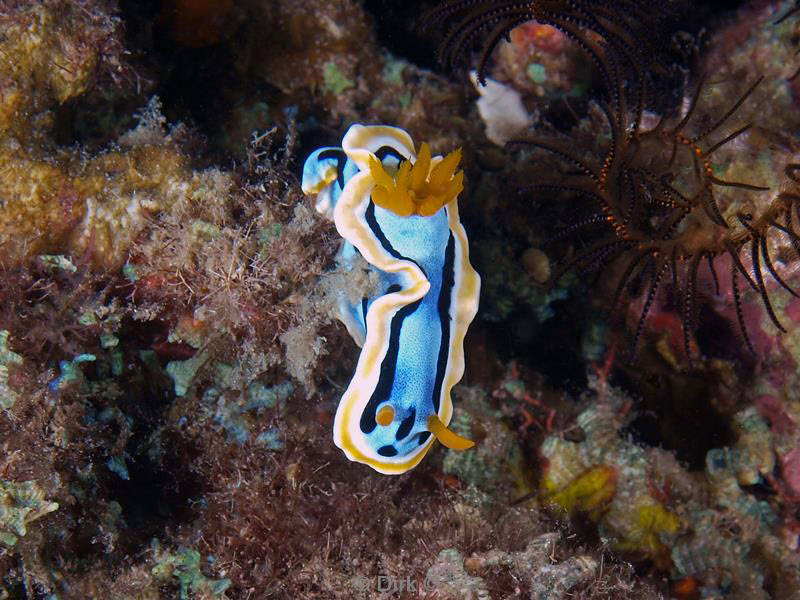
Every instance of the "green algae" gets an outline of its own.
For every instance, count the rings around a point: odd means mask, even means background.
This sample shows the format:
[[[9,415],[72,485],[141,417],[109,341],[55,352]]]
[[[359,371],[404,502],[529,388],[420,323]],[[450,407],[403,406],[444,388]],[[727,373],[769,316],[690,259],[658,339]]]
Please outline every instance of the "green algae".
[[[10,547],[15,545],[19,538],[26,535],[28,526],[33,521],[59,508],[58,503],[47,501],[44,492],[35,481],[15,482],[0,480],[0,543]]]
[[[0,409],[7,410],[11,408],[18,398],[18,394],[9,387],[9,367],[20,366],[23,362],[23,357],[10,350],[8,344],[9,332],[6,330],[0,330]]]
[[[337,95],[346,90],[354,87],[355,83],[344,75],[334,61],[329,61],[324,64],[323,69],[324,86],[327,92]]]
[[[187,600],[196,594],[200,597],[208,595],[215,596],[221,596],[230,586],[232,582],[229,578],[214,579],[206,576],[201,570],[201,554],[196,550],[181,546],[174,554],[161,549],[158,540],[154,539],[151,543],[151,548],[157,564],[151,568],[152,575],[158,579],[164,581],[176,580],[180,587],[180,600]]]

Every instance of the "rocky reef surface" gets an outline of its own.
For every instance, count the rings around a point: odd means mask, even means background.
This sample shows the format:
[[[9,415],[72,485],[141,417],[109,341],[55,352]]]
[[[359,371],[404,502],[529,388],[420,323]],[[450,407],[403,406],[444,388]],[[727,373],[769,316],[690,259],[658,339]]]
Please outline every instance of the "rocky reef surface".
[[[577,6],[598,18],[573,29],[529,21],[517,27],[489,53],[479,87],[471,51],[462,56],[465,69],[443,67],[435,58],[449,28],[426,18],[441,2],[255,0],[8,0],[0,2],[0,599],[385,598],[490,599],[800,599],[800,209],[799,13],[797,2],[664,2],[671,16],[637,32],[636,21],[614,19],[630,3],[554,2],[565,14]],[[337,298],[369,285],[364,270],[337,268],[338,235],[299,188],[303,161],[317,147],[337,144],[351,123],[398,125],[442,155],[461,146],[466,185],[458,203],[482,286],[480,310],[465,341],[466,374],[454,391],[453,431],[477,442],[465,453],[437,446],[417,468],[396,477],[348,461],[331,440],[332,419],[360,352],[337,317]],[[599,195],[630,191],[630,222],[648,213],[655,244],[679,234],[685,255],[632,267],[594,250],[605,238],[590,228],[604,220],[571,194],[591,178],[579,166],[598,167]],[[704,216],[661,230],[660,219],[693,192],[694,178],[715,183]],[[642,62],[630,40],[656,33],[670,43],[657,64]],[[631,121],[640,97],[642,132],[668,122],[668,136],[626,138],[613,124]],[[619,139],[629,168],[613,186],[605,180],[609,142]]]

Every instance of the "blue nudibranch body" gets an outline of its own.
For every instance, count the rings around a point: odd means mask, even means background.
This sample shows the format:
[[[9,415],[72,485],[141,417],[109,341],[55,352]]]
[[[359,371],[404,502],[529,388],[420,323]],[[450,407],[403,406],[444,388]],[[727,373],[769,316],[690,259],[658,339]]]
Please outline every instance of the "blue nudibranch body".
[[[338,406],[334,424],[334,440],[350,460],[364,463],[385,474],[400,474],[418,465],[436,438],[451,448],[466,449],[473,443],[447,429],[453,411],[450,392],[464,372],[463,340],[468,326],[477,312],[480,278],[469,262],[467,236],[458,216],[457,195],[461,188],[462,173],[454,173],[461,153],[455,152],[445,158],[431,156],[425,143],[417,154],[409,134],[396,127],[351,125],[339,148],[319,148],[306,159],[303,174],[303,192],[317,195],[317,210],[331,216],[344,242],[340,256],[344,261],[359,252],[379,275],[381,292],[355,305],[343,304],[340,317],[357,343],[363,348],[353,377]]]

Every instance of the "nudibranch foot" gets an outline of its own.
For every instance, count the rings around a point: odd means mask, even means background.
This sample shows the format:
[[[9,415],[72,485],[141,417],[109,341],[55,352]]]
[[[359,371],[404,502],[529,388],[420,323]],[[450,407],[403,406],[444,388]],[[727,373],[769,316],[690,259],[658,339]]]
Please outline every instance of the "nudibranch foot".
[[[463,188],[463,172],[456,172],[460,158],[460,149],[444,157],[432,156],[426,143],[417,154],[409,134],[395,127],[352,125],[344,136],[341,148],[321,148],[310,155],[303,169],[303,191],[317,196],[317,210],[332,219],[344,241],[339,261],[361,255],[379,276],[378,292],[356,303],[340,302],[341,319],[362,349],[353,378],[340,400],[334,423],[334,440],[350,460],[365,463],[381,473],[400,474],[418,465],[436,439],[449,448],[464,450],[474,444],[446,428],[453,413],[451,390],[464,373],[463,341],[467,328],[477,312],[480,278],[470,264],[466,233],[458,217],[457,197]]]

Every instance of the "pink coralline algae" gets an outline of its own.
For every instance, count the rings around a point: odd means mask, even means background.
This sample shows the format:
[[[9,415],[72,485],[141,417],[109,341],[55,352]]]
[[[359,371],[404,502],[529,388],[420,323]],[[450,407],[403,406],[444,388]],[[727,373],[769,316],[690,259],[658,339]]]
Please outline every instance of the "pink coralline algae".
[[[780,460],[783,479],[796,501],[800,501],[800,445],[789,452],[783,455]]]

